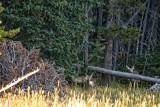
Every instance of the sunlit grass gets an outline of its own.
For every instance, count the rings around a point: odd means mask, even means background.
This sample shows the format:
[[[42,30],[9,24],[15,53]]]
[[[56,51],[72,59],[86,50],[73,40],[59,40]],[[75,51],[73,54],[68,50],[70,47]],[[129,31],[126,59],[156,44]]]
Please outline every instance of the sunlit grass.
[[[160,92],[156,91],[148,91],[145,89],[138,89],[133,90],[125,86],[124,86],[117,84],[113,84],[110,88],[104,87],[97,87],[93,89],[91,88],[82,88],[73,86],[69,88],[67,93],[65,97],[61,98],[58,97],[58,91],[54,91],[56,92],[50,96],[46,95],[44,95],[44,91],[40,90],[39,92],[31,91],[33,92],[27,91],[25,92],[21,90],[18,90],[18,94],[14,94],[6,93],[2,96],[0,98],[0,107],[160,107]]]

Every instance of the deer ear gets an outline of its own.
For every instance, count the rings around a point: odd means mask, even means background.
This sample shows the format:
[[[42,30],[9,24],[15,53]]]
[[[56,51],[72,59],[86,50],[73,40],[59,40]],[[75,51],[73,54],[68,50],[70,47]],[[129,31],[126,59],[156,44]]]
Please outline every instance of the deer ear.
[[[88,74],[87,76],[86,74],[86,78],[89,78]]]
[[[93,72],[90,77],[92,78],[93,74]]]
[[[126,67],[129,71],[131,69],[126,65]]]
[[[85,72],[85,76],[87,77],[88,76]]]

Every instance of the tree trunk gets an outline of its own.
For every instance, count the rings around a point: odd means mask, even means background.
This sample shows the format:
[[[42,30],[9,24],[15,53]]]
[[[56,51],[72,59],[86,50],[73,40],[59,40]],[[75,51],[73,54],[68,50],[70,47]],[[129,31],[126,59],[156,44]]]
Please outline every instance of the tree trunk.
[[[86,34],[85,43],[84,55],[84,59],[85,69],[87,73],[88,71],[88,67],[87,69],[88,65],[88,52],[89,38],[89,33],[87,28]],[[91,9],[89,8],[90,9],[86,8],[88,9],[86,16],[87,14],[86,18],[87,16],[87,23],[90,23],[88,22],[89,18],[92,18],[93,17],[93,13]]]
[[[110,39],[106,42],[108,43],[105,45],[104,56],[104,68],[108,69],[112,69],[112,55],[113,41],[114,40]],[[102,74],[101,81],[101,85],[104,86],[110,86],[110,77],[111,79],[110,75]]]
[[[113,46],[114,44],[113,53],[113,70],[117,70],[116,69],[117,62],[116,64],[117,61],[118,49],[118,40],[114,40]],[[113,76],[113,81],[115,81],[115,76]]]
[[[103,5],[101,5],[98,9],[98,27],[101,27],[102,25],[103,13]],[[103,0],[102,1],[103,3]]]
[[[128,43],[127,52],[126,61],[126,65],[128,65],[128,62],[130,50],[130,43]]]
[[[150,0],[149,0],[146,11],[144,20],[143,25],[143,29],[142,34],[143,36],[141,38],[140,44],[141,42],[140,47],[140,55],[142,55],[143,50],[144,36],[144,35],[146,31],[147,22],[149,10],[150,2]]]
[[[152,20],[154,21],[152,21],[151,34],[149,36],[148,42],[147,49],[150,49],[150,47],[153,43],[152,40],[153,36],[154,38],[155,32],[157,28],[156,28],[158,23],[157,22],[157,18],[158,6],[156,7],[154,4],[153,7],[154,11]]]
[[[87,73],[88,71],[88,67],[87,69],[88,63],[88,37],[86,37],[85,46],[86,44],[84,51],[84,59],[85,69]]]
[[[113,51],[114,49],[113,54],[114,54],[113,63],[113,70],[117,69],[116,68],[117,63],[116,65],[117,60],[118,50],[118,40],[114,40],[114,47]]]
[[[134,40],[133,44],[133,48],[132,57],[132,61],[135,62],[136,58],[136,46],[137,42]]]

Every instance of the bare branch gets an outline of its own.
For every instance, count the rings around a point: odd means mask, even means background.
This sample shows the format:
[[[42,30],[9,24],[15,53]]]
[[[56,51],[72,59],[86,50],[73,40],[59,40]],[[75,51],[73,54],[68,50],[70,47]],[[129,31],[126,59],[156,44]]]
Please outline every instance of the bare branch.
[[[124,28],[128,28],[127,27],[130,23],[130,21],[131,23],[136,16],[137,16],[140,11],[141,10],[137,10],[134,14],[132,17],[131,15],[131,17],[126,24],[123,25]],[[142,6],[146,4],[149,0],[146,0],[146,1]]]
[[[23,80],[36,73],[40,70],[37,68],[38,69],[34,71],[25,75],[26,76],[19,77],[18,80],[15,81],[9,85],[8,85],[5,87],[1,89],[0,88],[0,93],[4,91],[17,84]]]

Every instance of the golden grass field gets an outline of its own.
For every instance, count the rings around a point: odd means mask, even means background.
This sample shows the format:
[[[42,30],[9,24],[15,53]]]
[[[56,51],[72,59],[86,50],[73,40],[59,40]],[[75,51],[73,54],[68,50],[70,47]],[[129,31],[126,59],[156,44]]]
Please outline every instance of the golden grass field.
[[[4,95],[0,97],[0,107],[160,107],[160,92],[156,91],[148,91],[145,89],[140,89],[138,88],[134,90],[123,85],[115,84],[113,84],[110,88],[104,87],[96,87],[95,89],[89,88],[83,88],[76,86],[69,87],[67,93],[64,98],[59,98],[57,94],[58,92],[59,91],[55,91],[55,93],[49,97],[47,96],[49,95],[44,95],[44,91],[40,90],[39,92],[35,92],[33,91],[30,93],[29,91],[24,94],[24,91],[20,90],[18,90],[18,94],[11,94],[9,93]]]

